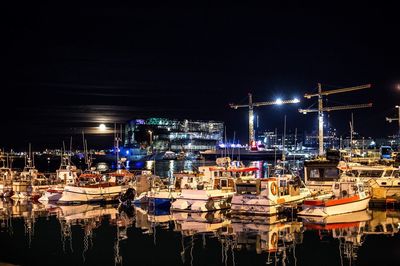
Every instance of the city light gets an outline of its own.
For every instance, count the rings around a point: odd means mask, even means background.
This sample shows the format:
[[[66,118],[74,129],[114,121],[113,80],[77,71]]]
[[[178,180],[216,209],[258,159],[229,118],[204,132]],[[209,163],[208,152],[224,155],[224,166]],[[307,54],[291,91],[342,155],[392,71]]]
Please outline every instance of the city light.
[[[107,128],[105,124],[100,124],[98,128],[99,128],[100,131],[106,131]]]
[[[299,103],[301,101],[297,98],[294,98],[293,101],[295,103]]]
[[[276,102],[275,103],[279,105],[283,104],[283,102],[281,98],[276,99]]]

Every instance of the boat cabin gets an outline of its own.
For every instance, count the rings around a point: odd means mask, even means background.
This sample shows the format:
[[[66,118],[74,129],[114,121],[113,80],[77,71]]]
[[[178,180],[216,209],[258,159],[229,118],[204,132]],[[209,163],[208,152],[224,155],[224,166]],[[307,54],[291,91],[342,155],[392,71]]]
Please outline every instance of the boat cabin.
[[[372,166],[356,165],[358,166],[353,166],[349,167],[346,171],[346,173],[349,173],[356,177],[363,178],[399,178],[400,172],[400,170],[397,168],[389,166]]]
[[[355,182],[353,181],[345,182],[341,181],[343,182],[337,182],[333,184],[332,190],[336,198],[342,198],[351,197],[365,192],[365,190],[364,186],[362,182]]]
[[[241,195],[249,195],[264,196],[270,198],[275,197],[279,197],[288,195],[295,196],[300,195],[300,189],[301,183],[300,179],[294,178],[290,175],[277,178],[267,178],[259,179],[261,178],[256,178],[245,180],[237,180],[235,186],[236,194]]]
[[[304,164],[304,171],[305,183],[314,181],[316,182],[333,181],[334,181],[338,180],[339,176],[338,162],[336,162],[325,160],[315,160],[311,161],[305,161]]]

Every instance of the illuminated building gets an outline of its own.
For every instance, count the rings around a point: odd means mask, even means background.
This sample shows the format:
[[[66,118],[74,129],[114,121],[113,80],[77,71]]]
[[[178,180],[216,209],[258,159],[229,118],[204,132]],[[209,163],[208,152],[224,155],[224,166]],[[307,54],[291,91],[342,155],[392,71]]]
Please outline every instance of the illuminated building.
[[[128,122],[125,127],[124,147],[146,147],[151,146],[152,150],[161,151],[169,150],[176,151],[193,151],[214,150],[223,137],[224,127],[224,122],[191,120],[186,119],[182,120],[162,118],[150,118],[146,119],[135,119]]]

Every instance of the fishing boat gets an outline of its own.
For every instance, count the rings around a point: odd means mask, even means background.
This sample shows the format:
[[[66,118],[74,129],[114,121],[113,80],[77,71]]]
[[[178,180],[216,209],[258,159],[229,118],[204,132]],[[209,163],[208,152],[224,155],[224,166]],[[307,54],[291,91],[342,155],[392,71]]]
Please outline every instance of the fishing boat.
[[[2,163],[2,167],[0,167],[0,197],[10,197],[12,194],[12,182],[15,175],[15,174],[9,166],[8,168],[8,155],[7,158],[7,163],[5,159],[1,158]]]
[[[347,175],[357,177],[362,181],[363,181],[365,186],[371,189],[378,188],[383,189],[384,193],[383,197],[399,195],[400,193],[400,169],[389,165],[377,165],[379,164],[371,165],[363,165],[356,163],[351,164],[343,164],[341,168],[343,172]]]
[[[50,182],[48,178],[43,174],[38,171],[35,167],[34,162],[34,155],[31,150],[31,146],[29,143],[29,151],[25,158],[25,166],[22,172],[18,173],[20,174],[13,179],[12,187],[13,191],[12,198],[21,200],[32,199],[37,200],[50,186]]]
[[[41,202],[54,202],[58,201],[61,197],[64,190],[64,186],[72,184],[78,179],[78,171],[77,167],[72,164],[70,156],[68,154],[64,154],[61,159],[61,163],[59,168],[56,172],[56,180],[57,184],[52,186],[48,189],[43,194],[38,200]]]
[[[273,215],[283,211],[284,206],[302,202],[304,199],[309,198],[313,195],[309,189],[301,182],[300,177],[289,174],[284,174],[286,175],[268,178],[254,178],[240,179],[236,181],[236,191],[233,196],[231,209],[233,213],[241,213],[257,215]]]
[[[114,130],[116,158],[118,166],[117,171],[108,176],[101,174],[90,167],[92,160],[88,156],[86,139],[84,140],[85,154],[85,160],[89,166],[87,167],[93,171],[87,171],[80,175],[78,180],[73,184],[69,184],[65,186],[61,197],[58,202],[62,204],[98,202],[103,202],[118,201],[120,195],[128,189],[130,185],[130,179],[132,176],[127,170],[120,168],[124,161],[119,159],[119,143],[121,140],[122,130],[122,126],[121,126],[119,135],[115,125],[115,130]]]
[[[197,185],[196,189],[182,189],[180,194],[171,206],[171,210],[176,211],[205,212],[230,208],[232,197],[234,194],[234,183],[237,178],[246,177],[254,177],[258,168],[254,167],[245,167],[238,162],[231,162],[229,158],[219,158],[217,161],[217,166],[199,167],[200,174],[203,174],[203,181]]]
[[[369,204],[370,196],[365,189],[362,181],[358,178],[351,177],[347,176],[342,176],[341,179],[333,184],[332,189],[334,195],[331,199],[317,200],[304,200],[302,207],[302,211],[298,213],[301,216],[326,216],[337,215],[347,213],[355,212],[367,209]]]
[[[79,181],[74,184],[68,185],[65,186],[61,197],[58,202],[64,204],[78,203],[97,202],[104,202],[118,200],[120,194],[124,192],[127,188],[126,186],[120,185],[114,182],[106,181],[103,179],[99,179],[97,175],[86,175],[82,174],[79,178]]]
[[[131,186],[132,188],[132,196],[124,195],[125,200],[121,200],[126,203],[126,199],[130,203],[132,203],[137,206],[146,205],[150,204],[154,207],[160,208],[169,207],[170,205],[170,201],[174,198],[171,193],[173,192],[171,189],[166,187],[166,186],[159,176],[151,174],[151,171],[143,171],[140,175],[135,176]],[[128,190],[126,194],[130,193]]]

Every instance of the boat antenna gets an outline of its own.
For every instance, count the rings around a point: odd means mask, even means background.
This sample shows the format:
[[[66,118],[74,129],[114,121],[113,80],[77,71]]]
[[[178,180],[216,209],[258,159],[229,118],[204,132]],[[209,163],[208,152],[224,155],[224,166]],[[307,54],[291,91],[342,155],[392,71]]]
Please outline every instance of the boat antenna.
[[[292,154],[294,155],[293,158],[294,162],[296,158],[297,144],[297,126],[295,129],[295,137],[294,146],[295,152]]]
[[[350,162],[352,158],[353,142],[353,138],[354,128],[353,113],[351,115],[351,121],[349,122],[350,126],[350,155],[349,153],[350,157],[349,160]]]
[[[69,160],[71,160],[72,152],[72,135],[70,138],[70,149],[69,156]]]
[[[227,146],[226,148],[227,142],[226,129],[226,125],[224,128],[224,132],[225,140],[224,139],[225,143],[225,152],[224,157],[227,157]]]
[[[234,131],[233,135],[233,139],[232,144],[233,144],[231,148],[232,148],[232,162],[234,159],[234,151],[235,137],[236,132]]]
[[[277,163],[277,137],[278,139],[277,132],[277,128],[275,128],[275,140],[274,147],[275,145],[274,150],[274,155],[275,167]]]
[[[284,117],[284,129],[282,141],[282,150],[283,148],[282,155],[282,161],[285,161],[286,160],[285,151],[285,146],[286,130],[286,114]]]

